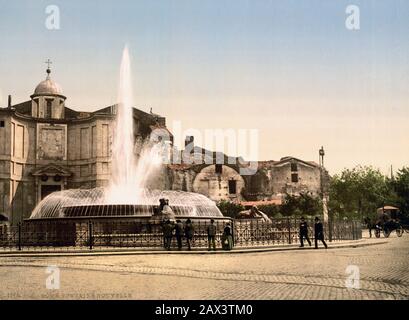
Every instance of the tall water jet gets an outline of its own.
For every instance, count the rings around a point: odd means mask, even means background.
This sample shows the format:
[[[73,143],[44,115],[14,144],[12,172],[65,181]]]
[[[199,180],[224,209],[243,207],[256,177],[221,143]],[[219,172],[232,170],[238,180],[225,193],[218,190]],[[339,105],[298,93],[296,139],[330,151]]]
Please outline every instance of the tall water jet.
[[[118,101],[116,125],[113,136],[113,140],[111,170],[111,181],[106,196],[106,203],[141,203],[142,189],[146,187],[146,183],[157,173],[162,163],[162,153],[163,149],[160,144],[150,141],[143,143],[142,150],[138,158],[135,152],[135,148],[133,108],[133,100],[130,57],[129,51],[127,46],[124,47],[122,58],[120,72],[118,94]]]
[[[136,178],[133,172],[136,164],[136,158],[134,152],[134,146],[132,96],[132,89],[130,65],[130,59],[128,47],[126,46],[123,51],[120,70],[116,124],[113,134],[112,159],[111,162],[111,182],[108,191],[107,197],[108,202],[121,202],[130,198],[129,190],[135,190],[136,182]]]

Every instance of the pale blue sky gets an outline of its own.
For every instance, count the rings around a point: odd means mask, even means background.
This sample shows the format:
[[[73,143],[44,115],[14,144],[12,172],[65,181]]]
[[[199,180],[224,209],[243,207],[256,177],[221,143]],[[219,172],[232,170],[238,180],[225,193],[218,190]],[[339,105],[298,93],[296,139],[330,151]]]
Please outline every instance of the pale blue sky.
[[[5,107],[7,94],[12,94],[14,103],[28,100],[35,87],[45,76],[45,59],[53,60],[52,76],[62,87],[68,98],[67,105],[75,109],[91,111],[116,102],[119,66],[122,49],[127,42],[131,51],[135,105],[144,110],[152,109],[166,117],[171,130],[173,120],[182,121],[183,128],[256,128],[260,130],[260,159],[276,159],[288,155],[317,161],[317,151],[322,144],[327,150],[326,164],[332,173],[357,164],[367,164],[379,167],[385,172],[391,164],[396,168],[409,164],[409,2],[405,0],[379,1],[332,1],[324,0],[286,1],[244,0],[200,1],[196,0],[152,1],[76,1],[0,0],[0,105]],[[361,14],[361,29],[353,32],[345,28],[345,9],[348,4],[359,5]],[[45,29],[45,7],[50,4],[59,5],[61,17],[61,29],[52,31]]]

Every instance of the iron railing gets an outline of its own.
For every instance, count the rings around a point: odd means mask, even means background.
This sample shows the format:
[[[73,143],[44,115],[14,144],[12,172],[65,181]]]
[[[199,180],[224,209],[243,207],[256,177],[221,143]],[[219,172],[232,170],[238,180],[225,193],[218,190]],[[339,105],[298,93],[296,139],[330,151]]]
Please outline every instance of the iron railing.
[[[15,226],[0,226],[0,248],[7,250],[66,250],[87,249],[91,250],[112,249],[162,249],[164,244],[162,225],[160,221],[152,222],[147,219],[129,220],[114,220],[110,219],[84,220],[58,219],[54,220],[25,221]],[[272,219],[272,223],[257,219],[235,219],[224,218],[215,220],[216,230],[216,244],[220,249],[223,232],[227,222],[231,224],[232,229],[234,246],[243,248],[295,244],[299,243],[299,219],[293,218]],[[324,234],[327,241],[352,240],[361,239],[362,235],[360,222],[354,221],[334,221],[330,224],[324,222]],[[192,219],[194,227],[194,236],[191,244],[193,248],[208,248],[207,228],[211,220],[199,219]],[[309,238],[314,242],[313,221],[307,221],[309,225]],[[172,248],[177,248],[177,242],[174,234],[172,240]],[[187,247],[186,237],[183,237],[183,249]],[[183,223],[187,219],[181,219]]]

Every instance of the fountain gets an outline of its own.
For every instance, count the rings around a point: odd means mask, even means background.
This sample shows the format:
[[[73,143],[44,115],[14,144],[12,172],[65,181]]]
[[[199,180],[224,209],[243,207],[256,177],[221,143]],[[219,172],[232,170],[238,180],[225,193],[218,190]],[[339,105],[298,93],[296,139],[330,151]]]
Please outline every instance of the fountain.
[[[110,218],[122,219],[127,218],[144,218],[151,222],[153,217],[160,217],[161,212],[159,205],[160,199],[167,199],[175,217],[186,218],[223,218],[223,216],[213,201],[203,195],[189,192],[162,190],[151,190],[146,187],[150,181],[159,175],[166,149],[161,142],[146,141],[138,158],[134,149],[133,115],[132,92],[129,51],[126,46],[123,52],[120,74],[117,116],[112,152],[111,171],[111,180],[108,188],[80,189],[71,189],[52,193],[41,201],[33,211],[30,217],[29,221],[52,219],[74,218],[78,219],[85,218],[89,219]]]

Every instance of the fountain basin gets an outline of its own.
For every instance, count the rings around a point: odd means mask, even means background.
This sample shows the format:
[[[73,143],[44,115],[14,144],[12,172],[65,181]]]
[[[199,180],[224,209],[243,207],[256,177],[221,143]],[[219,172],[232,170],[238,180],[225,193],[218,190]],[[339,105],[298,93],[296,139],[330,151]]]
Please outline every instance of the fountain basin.
[[[131,197],[127,203],[120,202],[116,203],[106,199],[107,190],[103,188],[95,188],[93,189],[77,189],[65,190],[53,193],[42,200],[33,211],[29,220],[42,219],[69,218],[104,218],[135,217],[156,217],[160,216],[159,207],[159,199],[167,199],[175,217],[196,218],[223,218],[222,214],[214,202],[203,195],[189,192],[165,190],[167,191],[143,189],[135,191],[135,197]]]

